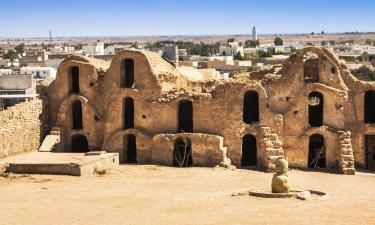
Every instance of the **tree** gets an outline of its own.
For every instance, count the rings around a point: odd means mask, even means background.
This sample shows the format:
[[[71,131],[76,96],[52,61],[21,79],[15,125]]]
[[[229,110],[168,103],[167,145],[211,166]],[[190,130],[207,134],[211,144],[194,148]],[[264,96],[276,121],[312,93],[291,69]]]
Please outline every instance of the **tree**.
[[[259,40],[254,41],[252,40],[247,40],[245,43],[245,47],[249,48],[250,47],[254,47],[252,48],[259,46],[260,45]]]
[[[333,40],[330,40],[329,43],[332,47],[333,46],[337,43]]]
[[[356,77],[361,80],[368,81],[375,81],[375,71],[371,70],[369,67],[365,66],[362,66],[357,69],[355,69],[351,70],[351,73]]]
[[[325,33],[323,29],[321,32],[321,35],[325,35]]]
[[[276,37],[274,40],[275,47],[276,46],[282,46],[283,44],[283,39],[279,37]]]
[[[373,40],[367,39],[365,41],[366,46],[367,45],[372,45],[373,42],[371,41]]]
[[[311,35],[315,35],[315,33],[313,32],[311,32]]]
[[[13,50],[8,50],[8,52],[3,55],[3,58],[8,59],[9,59],[9,62],[10,60],[12,67],[14,62],[18,57],[17,53]]]
[[[234,38],[230,38],[226,41],[229,43],[230,42],[234,42],[236,40]]]
[[[260,57],[272,57],[272,53],[261,50],[259,50],[258,52],[257,50],[257,55]]]
[[[20,54],[22,54],[24,51],[25,45],[26,44],[22,43],[20,44],[15,47],[15,51]]]
[[[321,46],[326,46],[327,45],[327,41],[322,41],[321,44]]]
[[[130,46],[132,47],[131,48],[139,49],[138,48],[138,43],[136,42]]]
[[[240,60],[240,61],[245,59],[243,55],[242,57],[242,54],[239,52],[236,53],[238,54],[234,54],[234,60]]]

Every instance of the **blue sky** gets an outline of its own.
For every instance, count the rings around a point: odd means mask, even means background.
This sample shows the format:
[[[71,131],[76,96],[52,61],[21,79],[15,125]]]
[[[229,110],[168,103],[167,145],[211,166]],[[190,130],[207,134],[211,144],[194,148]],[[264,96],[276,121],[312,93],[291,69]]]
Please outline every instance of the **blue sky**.
[[[256,25],[259,33],[298,33],[324,30],[328,32],[361,31],[375,31],[375,0],[369,0],[236,0],[1,0],[1,14],[3,21],[0,31],[0,37],[43,37],[48,36],[48,30],[52,29],[54,36],[132,36],[155,35],[190,35],[213,34],[245,34],[250,32],[252,26]]]

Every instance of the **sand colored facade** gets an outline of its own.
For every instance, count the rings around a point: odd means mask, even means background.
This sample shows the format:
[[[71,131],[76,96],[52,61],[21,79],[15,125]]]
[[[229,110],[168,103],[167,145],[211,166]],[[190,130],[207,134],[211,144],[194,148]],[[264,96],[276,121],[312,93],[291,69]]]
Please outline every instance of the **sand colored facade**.
[[[60,131],[64,147],[59,151],[84,151],[101,150],[120,153],[120,162],[156,163],[166,165],[180,165],[181,156],[185,166],[213,166],[217,165],[256,166],[269,170],[274,169],[274,160],[279,156],[287,156],[291,167],[305,168],[312,167],[322,167],[350,174],[354,173],[354,166],[372,168],[375,154],[372,149],[372,141],[375,134],[375,111],[373,107],[375,100],[375,84],[358,80],[350,74],[349,69],[325,48],[307,47],[292,54],[282,67],[276,66],[264,71],[240,74],[228,79],[209,79],[209,75],[201,76],[193,69],[181,69],[152,52],[133,50],[125,50],[118,53],[110,63],[81,56],[72,56],[64,60],[59,66],[56,78],[42,94],[48,97],[51,128]]]

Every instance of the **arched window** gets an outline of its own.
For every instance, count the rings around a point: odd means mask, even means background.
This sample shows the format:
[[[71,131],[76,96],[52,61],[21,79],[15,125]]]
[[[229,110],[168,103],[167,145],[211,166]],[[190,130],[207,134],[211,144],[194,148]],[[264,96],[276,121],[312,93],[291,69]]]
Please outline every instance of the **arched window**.
[[[323,96],[321,93],[317,92],[313,92],[309,94],[308,103],[308,120],[311,127],[319,127],[323,125],[323,110],[324,112],[323,105]]]
[[[75,66],[71,68],[70,81],[69,88],[70,86],[70,93],[78,93],[80,92],[79,77],[79,67]]]
[[[137,151],[136,140],[136,136],[133,134],[128,134],[124,139],[124,146],[126,154],[125,153],[126,157],[124,160],[125,163],[136,163],[137,161]]]
[[[87,152],[89,151],[87,138],[83,135],[77,134],[79,135],[76,135],[72,136],[71,151],[74,152]]]
[[[369,90],[370,91],[366,91],[364,99],[364,122],[367,123],[375,123],[375,91]]]
[[[122,88],[132,88],[134,85],[134,60],[129,58],[127,58],[123,60],[122,67],[121,85]]]
[[[72,129],[83,129],[82,116],[82,105],[81,101],[77,100],[72,103]]]
[[[178,132],[192,133],[193,131],[193,106],[191,101],[187,100],[183,100],[179,102],[178,107],[178,123],[179,127],[178,128]]]
[[[123,125],[124,129],[127,129],[134,128],[134,100],[130,97],[126,97],[123,104]]]
[[[308,163],[308,168],[325,168],[326,166],[325,149],[325,145],[324,138],[322,135],[318,134],[313,134],[315,135],[310,136],[309,143]]]
[[[192,144],[191,140],[187,137],[180,137],[175,140],[173,155],[173,166],[180,167],[187,167],[192,166],[193,159],[192,156]]]
[[[241,165],[244,166],[253,166],[257,165],[257,144],[256,137],[252,135],[248,134],[244,136],[243,135],[242,146],[242,154]]]
[[[259,122],[259,100],[258,93],[255,91],[248,91],[244,94],[243,109],[243,121],[248,124]]]

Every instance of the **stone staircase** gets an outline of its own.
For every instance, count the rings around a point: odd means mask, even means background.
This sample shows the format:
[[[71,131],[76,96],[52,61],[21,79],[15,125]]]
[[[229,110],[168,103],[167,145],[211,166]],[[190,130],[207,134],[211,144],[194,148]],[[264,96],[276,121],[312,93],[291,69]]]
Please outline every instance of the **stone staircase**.
[[[351,132],[349,131],[339,131],[340,139],[340,151],[339,166],[340,172],[344,174],[353,175],[355,174],[354,159],[353,151],[351,141]]]
[[[60,146],[61,136],[60,129],[58,128],[52,128],[52,129],[48,135],[45,138],[39,149],[39,152],[51,152],[55,150]]]
[[[231,163],[231,159],[227,157],[227,148],[228,147],[224,146],[224,137],[220,137],[219,148],[223,153],[223,158],[222,162],[220,162],[219,166],[227,169],[235,169],[236,167]]]
[[[279,139],[278,134],[275,132],[269,127],[261,127],[260,131],[261,135],[261,141],[262,139],[261,146],[262,144],[261,149],[265,149],[264,161],[264,165],[267,172],[273,172],[275,168],[275,163],[277,158],[281,156],[284,156],[283,144]]]

